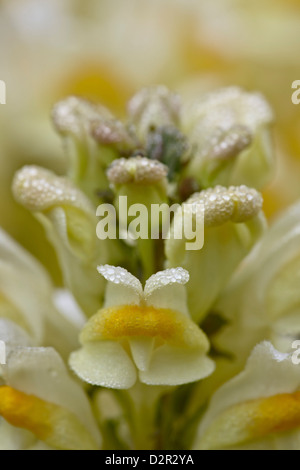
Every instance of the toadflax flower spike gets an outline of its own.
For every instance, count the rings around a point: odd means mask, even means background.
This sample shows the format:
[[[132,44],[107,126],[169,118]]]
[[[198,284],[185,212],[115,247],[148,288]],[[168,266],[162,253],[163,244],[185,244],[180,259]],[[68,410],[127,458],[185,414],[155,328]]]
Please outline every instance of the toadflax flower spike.
[[[185,285],[189,278],[188,272],[181,268],[168,269],[155,274],[147,280],[144,290],[139,280],[123,268],[106,265],[98,268],[99,272],[108,282],[104,307],[87,322],[80,335],[81,349],[71,354],[69,365],[79,377],[89,383],[106,387],[124,389],[132,387],[138,378],[141,382],[151,385],[177,385],[198,380],[210,375],[214,369],[214,363],[206,355],[209,348],[209,342],[200,328],[190,319],[186,303]]]

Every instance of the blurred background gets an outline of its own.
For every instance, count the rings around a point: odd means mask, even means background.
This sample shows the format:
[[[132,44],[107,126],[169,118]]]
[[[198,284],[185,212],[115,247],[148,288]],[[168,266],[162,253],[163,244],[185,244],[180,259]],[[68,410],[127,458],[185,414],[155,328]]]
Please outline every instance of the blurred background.
[[[58,284],[60,279],[55,257],[45,238],[44,233],[32,216],[14,202],[10,190],[13,173],[23,165],[35,163],[50,168],[59,173],[64,171],[64,158],[60,140],[54,131],[49,117],[52,106],[58,100],[70,94],[82,95],[101,102],[113,110],[120,118],[125,112],[127,99],[141,87],[161,82],[186,97],[222,86],[235,85],[262,92],[271,104],[275,114],[274,139],[276,158],[276,167],[273,180],[264,193],[266,212],[269,218],[300,197],[300,106],[291,104],[292,82],[300,78],[300,0],[33,0],[0,0],[0,79],[7,83],[7,104],[0,107],[0,225],[44,263]]]

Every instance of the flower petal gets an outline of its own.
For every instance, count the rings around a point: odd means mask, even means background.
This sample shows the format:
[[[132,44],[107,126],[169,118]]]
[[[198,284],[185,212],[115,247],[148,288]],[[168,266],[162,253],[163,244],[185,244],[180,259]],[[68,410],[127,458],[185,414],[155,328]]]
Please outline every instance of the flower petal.
[[[262,237],[234,274],[226,288],[222,293],[215,307],[217,311],[221,312],[228,321],[228,325],[215,337],[215,343],[219,349],[231,351],[233,343],[235,346],[235,354],[245,360],[252,348],[259,342],[265,339],[272,339],[276,347],[285,352],[289,351],[293,340],[298,339],[297,315],[300,305],[299,275],[300,269],[300,203],[298,202],[278,219]],[[247,336],[244,343],[240,339],[244,330],[247,329]]]
[[[145,301],[147,305],[152,305],[158,308],[167,308],[179,311],[185,315],[189,315],[187,306],[186,291],[184,285],[189,281],[189,273],[184,269],[179,267],[177,268],[171,268],[158,272],[150,277],[146,282],[144,290]]]
[[[27,333],[15,323],[9,320],[4,318],[0,318],[0,340],[5,342],[6,348],[6,355],[8,356],[12,350],[18,347],[28,347],[32,346],[33,341]]]
[[[106,293],[104,307],[106,308],[111,306],[124,305],[139,304],[141,298],[143,294],[142,286],[139,280],[125,269],[121,267],[117,267],[108,265],[98,266],[98,271],[108,282],[106,289]]]
[[[148,369],[150,363],[155,342],[155,338],[131,338],[129,341],[131,351],[133,359],[136,365],[139,370],[143,371]]]
[[[145,371],[139,371],[139,377],[142,382],[151,385],[178,385],[199,380],[209,376],[214,370],[214,362],[203,354],[203,350],[186,350],[182,348],[178,348],[165,345],[160,347],[153,352],[150,367]]]
[[[53,291],[53,287],[51,281],[43,267],[28,253],[24,250],[4,232],[0,230],[0,316],[12,320],[28,333],[32,336],[34,342],[55,347],[63,357],[67,357],[72,349],[77,347],[78,330],[71,321],[69,321],[55,308],[52,297]]]
[[[32,447],[36,442],[36,438],[31,432],[21,428],[17,428],[13,426],[6,420],[0,416],[0,450],[26,450]]]
[[[71,354],[69,361],[70,366],[79,377],[86,382],[93,384],[110,388],[127,389],[133,386],[136,381],[136,370],[131,360],[119,343],[110,341],[102,341],[104,342],[91,343],[85,344],[83,348]]]
[[[2,386],[0,389],[0,414],[11,424],[17,427],[23,428],[33,433],[37,438],[58,449],[71,450],[97,450],[98,446],[87,430],[74,414],[64,408],[50,402],[47,402],[35,396],[26,394],[8,386]]]
[[[5,374],[6,381],[9,386],[24,393],[35,396],[42,400],[53,403],[67,410],[75,415],[85,428],[89,430],[95,441],[100,442],[99,433],[93,416],[91,410],[89,402],[83,390],[77,382],[71,379],[65,366],[59,355],[51,348],[23,348],[19,347],[10,353],[8,357]]]
[[[220,448],[240,444],[250,440],[299,428],[300,422],[300,380],[299,369],[293,364],[290,356],[276,351],[270,343],[265,342],[257,346],[250,357],[244,371],[221,387],[214,395],[200,426],[197,447],[204,448]]]
[[[139,305],[123,305],[125,306],[111,307],[106,309],[102,309],[88,320],[80,335],[80,340],[81,344],[106,340],[120,341],[133,338],[156,338],[160,341],[185,348],[207,350],[209,346],[207,338],[199,327],[189,318],[179,312],[169,309],[156,308],[151,306]]]

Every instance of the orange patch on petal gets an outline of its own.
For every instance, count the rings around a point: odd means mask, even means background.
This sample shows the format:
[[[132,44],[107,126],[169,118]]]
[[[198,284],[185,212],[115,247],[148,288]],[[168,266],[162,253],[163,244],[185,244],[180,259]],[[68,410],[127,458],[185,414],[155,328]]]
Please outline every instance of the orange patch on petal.
[[[88,450],[95,449],[98,447],[89,433],[73,413],[66,409],[60,406],[43,400],[35,396],[24,393],[8,386],[0,386],[0,415],[13,426],[25,429],[33,433],[38,439],[43,441],[53,448],[68,450]]]
[[[111,340],[122,339],[132,337],[144,337],[157,338],[175,346],[196,347],[202,346],[205,351],[208,347],[208,342],[203,332],[192,320],[178,312],[169,309],[157,308],[150,306],[126,305],[101,310],[89,320],[82,332],[81,337],[82,343],[101,340]]]
[[[51,413],[56,406],[48,403],[32,395],[28,395],[24,393],[7,386],[2,386],[0,389],[0,415],[14,426],[24,428],[32,432],[41,440],[45,440],[52,431],[50,425],[50,419]]]
[[[280,394],[260,399],[244,402],[231,407],[226,410],[213,422],[204,435],[201,442],[201,449],[214,449],[231,447],[278,433],[289,431],[300,427],[300,392],[296,392],[292,394]]]
[[[300,392],[296,392],[292,394],[282,394],[273,396],[259,401],[253,419],[253,426],[251,426],[251,432],[256,436],[263,436],[272,433],[287,431],[300,426]]]

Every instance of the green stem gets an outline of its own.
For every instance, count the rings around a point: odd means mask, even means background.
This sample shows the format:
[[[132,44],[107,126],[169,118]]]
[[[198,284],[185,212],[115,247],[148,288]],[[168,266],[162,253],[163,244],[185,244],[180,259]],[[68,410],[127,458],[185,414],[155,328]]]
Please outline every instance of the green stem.
[[[155,269],[155,252],[154,254],[155,246],[155,240],[150,239],[137,239],[137,245],[138,255],[141,262],[143,271],[142,276],[143,277],[142,281],[144,282],[154,273]]]
[[[133,423],[132,429],[133,431],[133,439],[135,450],[154,450],[156,446],[156,422],[157,402],[162,392],[165,390],[161,387],[148,386],[139,382],[130,390],[130,392],[134,406]]]

